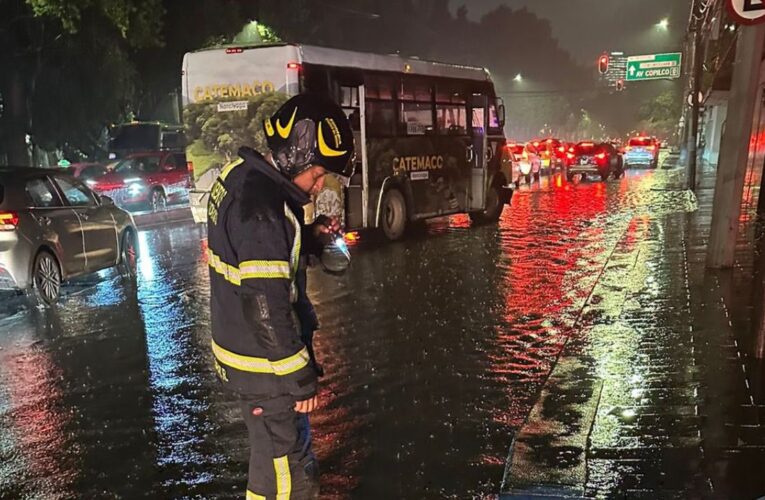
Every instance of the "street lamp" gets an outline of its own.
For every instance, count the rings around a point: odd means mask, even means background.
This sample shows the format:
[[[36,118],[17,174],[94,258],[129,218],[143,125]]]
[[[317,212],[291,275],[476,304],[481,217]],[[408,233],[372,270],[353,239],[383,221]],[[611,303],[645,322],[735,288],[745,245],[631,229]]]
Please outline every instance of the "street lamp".
[[[523,80],[523,78],[521,74],[519,72],[514,78],[513,80],[516,82],[522,82]]]
[[[668,29],[669,23],[669,19],[667,18],[663,18],[663,19],[659,21],[656,25],[656,27],[660,30],[665,31]]]

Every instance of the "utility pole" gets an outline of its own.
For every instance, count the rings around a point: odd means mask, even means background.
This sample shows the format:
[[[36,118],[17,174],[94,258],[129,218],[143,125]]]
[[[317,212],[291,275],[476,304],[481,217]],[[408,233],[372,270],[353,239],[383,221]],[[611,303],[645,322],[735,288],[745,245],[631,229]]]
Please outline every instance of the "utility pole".
[[[750,137],[758,90],[758,85],[765,38],[765,24],[750,26],[739,26],[735,63],[732,80],[726,127],[723,135],[716,179],[710,236],[707,252],[707,268],[729,268],[734,265],[735,251],[744,181],[748,161]]]
[[[688,189],[695,192],[698,156],[698,137],[700,108],[699,95],[701,91],[701,80],[703,76],[703,70],[704,52],[702,49],[702,44],[701,23],[697,21],[696,28],[693,33],[693,39],[692,43],[693,49],[692,81],[690,95],[691,105],[690,123],[686,124],[689,128],[688,141],[688,168],[687,173]]]

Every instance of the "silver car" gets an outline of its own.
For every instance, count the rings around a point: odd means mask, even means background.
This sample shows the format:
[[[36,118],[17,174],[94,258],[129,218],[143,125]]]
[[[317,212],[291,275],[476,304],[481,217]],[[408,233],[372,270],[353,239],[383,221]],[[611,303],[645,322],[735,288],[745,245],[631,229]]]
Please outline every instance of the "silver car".
[[[70,278],[117,266],[121,274],[132,283],[135,283],[137,261],[136,228],[132,216],[118,207],[108,197],[100,197],[75,178],[60,171],[31,168],[0,167],[0,289],[32,290],[41,301],[50,305],[58,300],[62,283]]]

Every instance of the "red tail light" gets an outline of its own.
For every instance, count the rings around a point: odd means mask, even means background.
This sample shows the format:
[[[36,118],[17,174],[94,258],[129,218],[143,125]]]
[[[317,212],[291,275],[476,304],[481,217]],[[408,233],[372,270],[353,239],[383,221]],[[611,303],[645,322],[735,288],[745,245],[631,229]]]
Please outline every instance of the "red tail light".
[[[565,152],[565,147],[562,146],[558,148],[558,151],[562,153]]]
[[[655,146],[654,145],[650,145],[645,148],[650,151],[654,151],[655,150]]]
[[[299,63],[293,62],[289,62],[287,65],[287,69],[295,70],[299,70],[301,66],[300,65]]]
[[[600,153],[596,155],[597,158],[601,160],[605,159],[606,157],[605,153]]]
[[[0,231],[14,231],[17,227],[19,222],[19,218],[17,213],[13,212],[0,212]]]
[[[575,155],[573,153],[569,152],[568,154],[567,152],[567,157],[570,159],[574,159],[575,157]]]
[[[191,161],[187,161],[187,169],[190,174],[193,174],[194,170],[193,162]]]

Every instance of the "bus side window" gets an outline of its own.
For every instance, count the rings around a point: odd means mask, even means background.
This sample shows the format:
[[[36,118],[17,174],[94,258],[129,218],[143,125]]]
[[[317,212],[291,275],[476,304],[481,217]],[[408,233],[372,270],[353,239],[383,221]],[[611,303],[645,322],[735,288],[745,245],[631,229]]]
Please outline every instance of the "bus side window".
[[[467,113],[464,105],[446,104],[436,104],[437,126],[438,132],[443,135],[465,135],[467,130]]]
[[[440,80],[436,82],[436,93],[435,91],[437,130],[440,135],[467,135],[467,110],[464,95],[465,90],[460,83],[448,80]]]
[[[394,89],[397,79],[387,75],[366,75],[365,80],[367,134],[372,137],[390,137],[396,135],[397,120],[396,115],[396,104],[394,100]]]
[[[394,136],[396,131],[396,122],[395,103],[392,101],[367,101],[366,106],[367,129],[369,136]]]
[[[433,121],[433,96],[431,83],[426,79],[404,77],[402,83],[399,95],[401,102],[401,111],[402,131],[404,135],[424,135],[433,132],[435,128]]]

